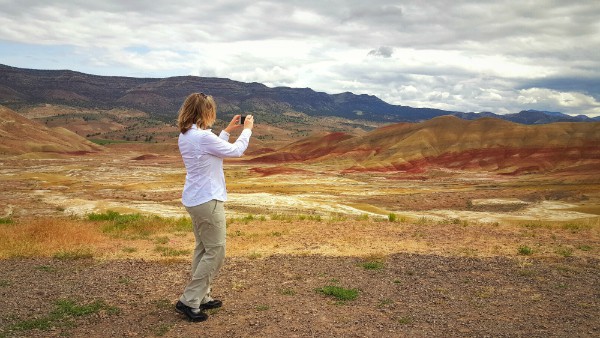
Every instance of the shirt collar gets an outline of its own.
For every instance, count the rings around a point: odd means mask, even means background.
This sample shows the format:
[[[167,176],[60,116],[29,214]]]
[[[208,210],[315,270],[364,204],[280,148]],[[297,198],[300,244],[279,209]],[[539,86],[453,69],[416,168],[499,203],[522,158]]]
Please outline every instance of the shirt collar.
[[[203,129],[201,129],[195,124],[193,124],[191,128],[192,129],[201,130]],[[206,129],[206,131],[212,131],[212,129]]]

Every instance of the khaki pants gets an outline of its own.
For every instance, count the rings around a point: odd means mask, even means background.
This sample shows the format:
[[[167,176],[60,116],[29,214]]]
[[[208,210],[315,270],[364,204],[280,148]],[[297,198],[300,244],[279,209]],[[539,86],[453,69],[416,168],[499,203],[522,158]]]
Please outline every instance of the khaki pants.
[[[186,287],[180,299],[183,304],[193,308],[198,308],[200,304],[209,300],[211,283],[221,267],[223,263],[225,255],[226,235],[226,224],[224,208],[224,204],[222,201],[212,200],[200,205],[186,208],[192,219],[194,233],[196,241],[196,246],[193,255],[191,273],[191,280]]]

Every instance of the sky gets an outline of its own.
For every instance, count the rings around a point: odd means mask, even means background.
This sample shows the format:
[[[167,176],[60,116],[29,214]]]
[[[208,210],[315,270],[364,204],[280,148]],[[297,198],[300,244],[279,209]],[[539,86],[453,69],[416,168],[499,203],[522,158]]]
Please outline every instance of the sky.
[[[39,69],[67,69],[99,75],[142,77],[165,77],[187,75],[228,78],[237,81],[262,83],[270,87],[282,86],[311,89],[332,94],[346,92],[374,95],[391,104],[435,108],[465,112],[515,113],[529,109],[559,112],[576,115],[600,116],[600,4],[598,0],[440,1],[332,0],[264,1],[226,0],[201,1],[151,0],[66,0],[62,1],[0,0],[0,63],[16,67]]]

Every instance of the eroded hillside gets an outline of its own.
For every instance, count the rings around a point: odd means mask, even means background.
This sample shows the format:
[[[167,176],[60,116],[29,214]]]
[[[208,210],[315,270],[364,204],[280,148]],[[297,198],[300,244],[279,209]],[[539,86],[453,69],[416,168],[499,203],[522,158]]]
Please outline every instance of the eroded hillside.
[[[44,152],[62,153],[69,152],[89,152],[102,150],[102,147],[87,140],[83,137],[66,129],[61,127],[51,128],[26,118],[5,107],[0,106],[0,155],[17,155],[29,153]]]
[[[270,163],[303,162],[320,162],[334,165],[347,171],[406,171],[416,173],[439,168],[466,170],[480,170],[511,174],[569,169],[585,171],[596,170],[600,165],[600,123],[557,123],[542,125],[524,125],[491,118],[469,121],[450,116],[444,116],[420,123],[403,123],[386,126],[359,136],[355,136],[339,133],[305,139],[291,144],[271,153],[256,157],[251,161]]]

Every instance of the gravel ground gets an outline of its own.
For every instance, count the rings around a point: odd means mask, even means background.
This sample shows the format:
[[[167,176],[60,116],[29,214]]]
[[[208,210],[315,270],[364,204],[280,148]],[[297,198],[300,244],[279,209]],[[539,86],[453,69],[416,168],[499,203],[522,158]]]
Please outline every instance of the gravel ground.
[[[364,260],[352,257],[294,256],[275,256],[254,259],[238,257],[228,258],[213,287],[213,295],[223,300],[223,308],[209,311],[209,321],[198,323],[188,322],[174,310],[174,305],[189,275],[187,261],[98,260],[88,259],[66,260],[48,258],[0,260],[0,337],[153,337],[456,337],[600,337],[600,260],[569,257],[560,259],[447,257],[430,255],[396,254],[386,258],[381,265],[373,264],[369,270],[363,266]],[[315,290],[330,285],[359,290],[356,300],[340,301]],[[60,300],[79,305],[101,304],[95,310],[84,314],[55,316]],[[25,327],[32,318],[49,323],[44,329]]]

